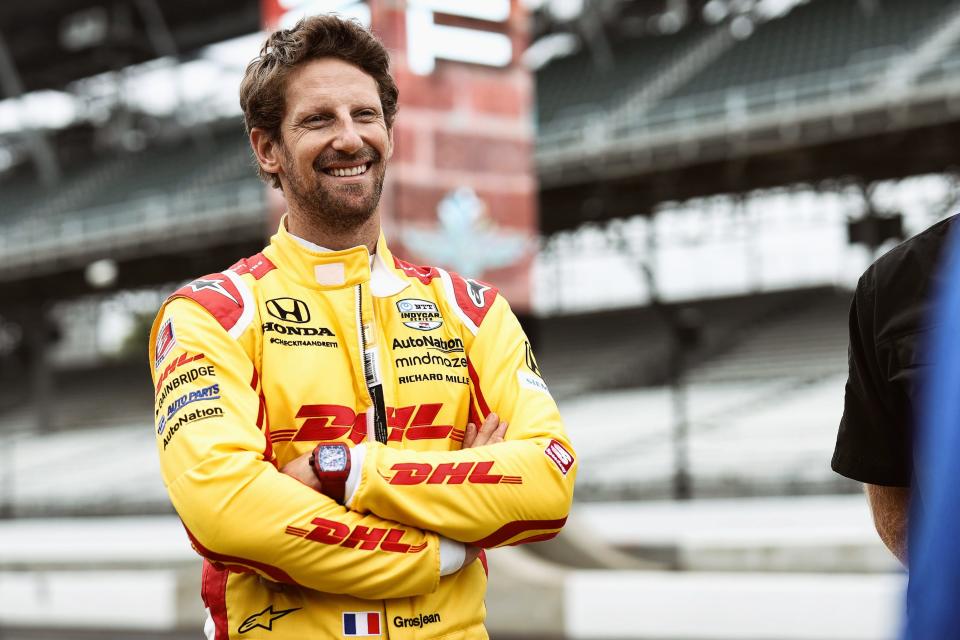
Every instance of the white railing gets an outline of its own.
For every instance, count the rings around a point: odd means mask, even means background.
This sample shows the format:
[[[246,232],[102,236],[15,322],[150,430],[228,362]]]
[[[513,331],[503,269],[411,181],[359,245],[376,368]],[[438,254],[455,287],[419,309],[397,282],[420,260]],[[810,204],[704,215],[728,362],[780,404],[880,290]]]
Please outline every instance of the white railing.
[[[692,123],[722,119],[734,122],[745,120],[758,113],[787,109],[800,103],[847,98],[868,91],[875,86],[876,79],[887,67],[890,58],[883,56],[833,71],[811,73],[757,83],[665,101],[651,111],[638,104],[636,109],[620,109],[609,111],[602,108],[554,120],[540,130],[537,141],[538,156],[575,152],[633,138],[645,138],[649,133],[688,126]]]
[[[0,229],[0,274],[40,263],[48,263],[51,259],[66,260],[133,245],[138,246],[166,240],[170,241],[204,232],[230,233],[240,225],[256,224],[263,221],[265,208],[264,186],[258,182],[246,180],[198,192],[168,194],[141,198],[119,204],[43,217],[32,218]]]

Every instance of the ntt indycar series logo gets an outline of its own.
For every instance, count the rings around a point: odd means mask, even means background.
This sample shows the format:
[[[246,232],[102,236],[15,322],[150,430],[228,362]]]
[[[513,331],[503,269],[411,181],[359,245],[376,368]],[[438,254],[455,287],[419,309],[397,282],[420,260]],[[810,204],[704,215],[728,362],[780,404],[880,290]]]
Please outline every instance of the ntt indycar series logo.
[[[422,331],[429,331],[440,327],[443,320],[437,306],[434,302],[420,299],[403,299],[396,303],[399,312],[404,325],[408,327]]]
[[[459,338],[455,338],[447,340],[430,336],[424,336],[422,337],[413,337],[402,339],[394,338],[392,346],[393,350],[407,349],[412,348],[426,348],[446,353],[455,353],[464,351],[463,341]]]

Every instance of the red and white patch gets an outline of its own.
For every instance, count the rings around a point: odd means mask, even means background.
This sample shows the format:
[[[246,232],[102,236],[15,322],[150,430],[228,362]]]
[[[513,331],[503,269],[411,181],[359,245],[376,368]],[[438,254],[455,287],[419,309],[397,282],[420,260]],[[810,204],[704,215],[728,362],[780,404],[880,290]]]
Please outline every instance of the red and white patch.
[[[453,302],[458,311],[470,321],[475,327],[479,328],[495,300],[498,293],[497,289],[491,285],[472,279],[466,279],[454,272],[449,272],[449,278],[454,298]]]
[[[400,259],[394,256],[394,263],[396,268],[400,269],[403,273],[409,277],[417,278],[422,283],[426,285],[430,284],[434,278],[439,277],[439,272],[435,267],[415,265]]]
[[[213,274],[199,278],[181,288],[174,293],[172,298],[181,297],[189,298],[197,302],[213,315],[225,330],[230,331],[240,322],[245,310],[244,297],[233,279],[242,284],[238,276],[231,272],[232,278],[226,273]],[[251,310],[248,315],[252,314]]]
[[[557,466],[565,476],[572,467],[575,460],[573,454],[568,451],[558,440],[552,440],[544,451],[545,455]]]
[[[230,270],[239,275],[243,275],[247,273],[251,274],[256,280],[260,280],[265,274],[277,268],[262,252],[248,258],[242,259],[230,267]]]
[[[176,338],[172,318],[169,318],[161,327],[157,334],[155,348],[155,369],[159,367],[162,362],[165,358],[172,350],[176,344]]]

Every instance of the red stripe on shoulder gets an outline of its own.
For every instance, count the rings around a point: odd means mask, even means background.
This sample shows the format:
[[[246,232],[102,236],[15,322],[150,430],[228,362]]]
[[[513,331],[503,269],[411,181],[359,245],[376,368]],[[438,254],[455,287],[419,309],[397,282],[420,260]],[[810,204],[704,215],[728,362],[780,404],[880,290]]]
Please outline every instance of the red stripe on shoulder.
[[[243,312],[243,300],[239,291],[230,278],[221,273],[204,276],[182,287],[172,294],[171,299],[180,297],[194,300],[206,309],[221,325],[225,330],[230,331],[237,323]]]
[[[247,273],[251,274],[256,280],[260,280],[266,273],[275,269],[275,265],[262,253],[258,253],[251,257],[242,259],[228,269],[242,276]]]
[[[217,568],[209,560],[203,559],[201,596],[205,605],[209,610],[215,625],[215,640],[229,640],[229,635],[226,599],[226,588],[229,571],[224,568]]]
[[[495,300],[499,290],[492,285],[473,279],[465,278],[454,272],[449,273],[452,283],[457,306],[478,327],[480,326]]]
[[[405,275],[416,278],[426,285],[429,285],[432,281],[440,275],[438,270],[435,267],[415,265],[400,259],[394,256],[394,261],[395,267],[403,271]]]

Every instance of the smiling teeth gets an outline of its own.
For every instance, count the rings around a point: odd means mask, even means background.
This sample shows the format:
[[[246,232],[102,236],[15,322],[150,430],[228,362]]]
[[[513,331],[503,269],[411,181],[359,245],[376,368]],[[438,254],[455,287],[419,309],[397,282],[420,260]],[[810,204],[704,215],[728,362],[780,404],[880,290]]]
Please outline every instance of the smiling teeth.
[[[369,166],[365,164],[360,166],[348,168],[336,168],[329,170],[330,174],[337,177],[347,177],[360,175],[366,172]]]

